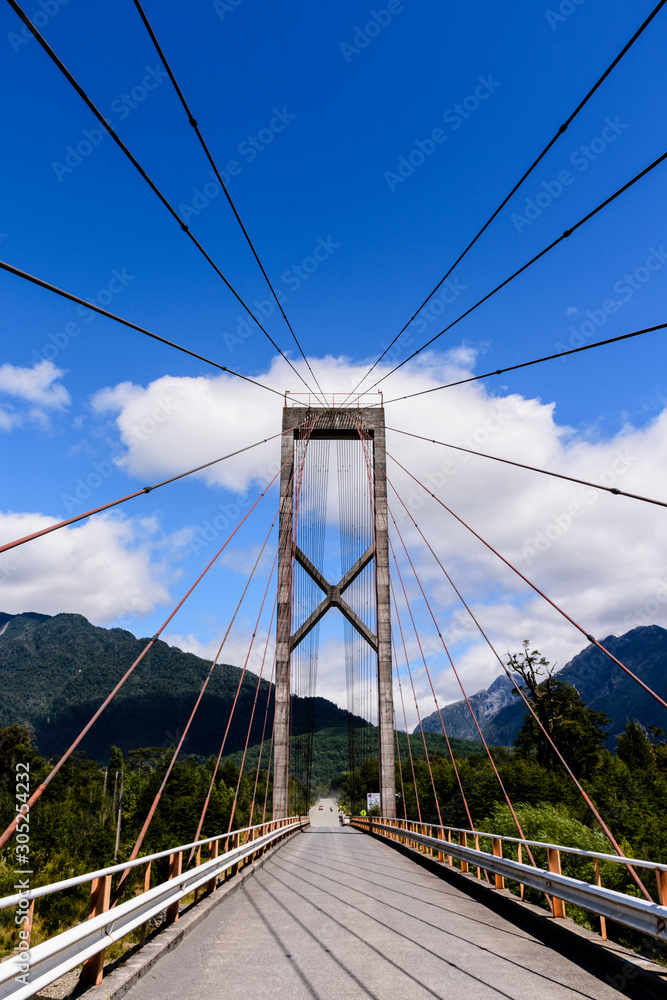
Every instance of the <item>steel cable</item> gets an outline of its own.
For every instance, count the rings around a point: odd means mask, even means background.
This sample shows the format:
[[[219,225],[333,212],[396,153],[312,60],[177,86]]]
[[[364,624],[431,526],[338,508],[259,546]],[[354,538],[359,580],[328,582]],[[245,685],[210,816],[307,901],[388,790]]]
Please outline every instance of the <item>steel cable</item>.
[[[524,362],[511,366],[472,376],[449,383],[405,395],[384,400],[382,404],[371,403],[370,406],[386,405],[428,394],[444,389],[451,388],[538,364],[562,358],[571,355],[605,346],[666,328],[667,322],[612,338]]]
[[[483,638],[524,703],[530,713],[559,759],[595,819],[619,856],[625,857],[625,854],[594,804],[577,779],[550,735],[527,698],[523,690],[497,651],[469,605],[464,598],[416,521],[394,485],[390,484],[393,491],[413,525],[416,529]],[[628,865],[628,869],[633,879],[644,896],[651,902],[652,898],[632,866]]]
[[[636,183],[664,161],[667,157],[667,150],[612,194],[553,241],[449,324],[406,358],[375,382],[367,391],[371,391],[437,340],[499,291],[520,275],[576,231]]]
[[[318,381],[306,356],[268,276],[236,207],[222,178],[216,163],[204,139],[198,124],[193,115],[147,17],[139,1],[134,0],[135,5],[172,83],[189,121],[210,164],[257,263],[285,322],[308,369],[320,393],[323,405],[325,405],[324,394]]]
[[[27,810],[31,810],[48,786],[108,705],[152,647],[179,610],[214,564],[220,555],[266,494],[269,488],[282,471],[281,467],[211,560],[145,647],[75,739],[34,792],[26,805]],[[20,815],[19,813],[0,836],[0,848],[2,848],[14,831]]]
[[[37,40],[44,50],[71,85],[110,136],[140,174],[184,232],[211,266],[242,307],[262,331],[275,349],[281,356],[308,390],[312,392],[311,388],[292,363],[286,356],[236,290],[184,222],[170,203],[104,117],[90,98],[15,0],[6,0]]]
[[[429,438],[395,428],[386,427],[390,430],[414,438],[462,452],[538,473],[571,482],[608,492],[614,495],[620,495],[652,504],[667,507],[667,502],[624,491],[618,488],[605,486],[601,484],[581,479],[561,473],[554,472],[497,456],[479,452],[465,447]]]
[[[588,92],[580,103],[562,125],[507,195],[433,289],[426,297],[407,322],[382,353],[352,391],[354,393],[391,349],[422,309],[463,259],[517,191],[572,122],[616,66],[664,5],[667,0],[661,0]]]
[[[396,459],[387,452],[385,453],[409,476],[453,517],[506,565],[569,622],[593,644],[615,663],[667,710],[667,703],[608,650],[550,598],[484,539],[469,525],[433,493]]]

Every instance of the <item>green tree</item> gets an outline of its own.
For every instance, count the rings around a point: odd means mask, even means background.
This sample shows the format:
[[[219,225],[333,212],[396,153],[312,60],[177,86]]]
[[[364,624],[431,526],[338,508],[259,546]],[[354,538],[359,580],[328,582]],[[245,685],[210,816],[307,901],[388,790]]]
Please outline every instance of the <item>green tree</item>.
[[[647,771],[654,768],[654,759],[652,746],[643,727],[635,720],[628,720],[623,734],[618,737],[617,746],[617,756],[632,770],[641,769]]]
[[[522,653],[509,655],[508,668],[521,676],[523,690],[537,718],[527,711],[520,731],[512,743],[524,757],[534,755],[542,766],[550,769],[561,766],[552,742],[556,746],[576,776],[590,776],[599,762],[610,720],[605,714],[587,708],[576,688],[554,677],[555,668],[536,650],[529,651],[529,640],[524,640]]]

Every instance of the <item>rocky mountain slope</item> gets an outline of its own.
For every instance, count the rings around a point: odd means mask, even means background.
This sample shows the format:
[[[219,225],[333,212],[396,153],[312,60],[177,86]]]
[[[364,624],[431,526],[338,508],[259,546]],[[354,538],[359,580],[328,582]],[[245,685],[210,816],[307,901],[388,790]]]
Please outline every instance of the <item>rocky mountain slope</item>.
[[[609,731],[609,742],[612,746],[628,719],[635,719],[644,725],[654,725],[667,730],[667,713],[660,704],[595,646],[590,644],[554,675],[577,689],[589,708],[606,713],[612,721]],[[609,636],[601,641],[605,647],[660,696],[667,700],[667,630],[655,625],[635,628],[621,637]],[[484,737],[492,744],[509,745],[521,726],[525,711],[523,703],[513,692],[513,687],[506,675],[500,675],[488,688],[472,696],[470,701],[478,717]],[[480,740],[464,700],[446,706],[441,712],[449,735]],[[439,715],[435,712],[423,720],[424,728],[433,732],[442,732]],[[548,649],[541,649],[548,659]]]

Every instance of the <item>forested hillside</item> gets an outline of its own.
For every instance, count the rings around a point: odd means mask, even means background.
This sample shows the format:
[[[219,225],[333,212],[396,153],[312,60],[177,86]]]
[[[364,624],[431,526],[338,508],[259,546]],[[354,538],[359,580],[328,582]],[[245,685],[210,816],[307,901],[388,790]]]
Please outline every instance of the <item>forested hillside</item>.
[[[0,613],[0,726],[26,725],[33,731],[41,753],[51,756],[63,752],[149,641],[137,638],[126,630],[95,627],[79,614],[60,614],[53,617],[35,614],[9,615]],[[142,747],[167,747],[178,742],[202,684],[210,668],[210,662],[158,640],[81,744],[81,749],[100,762],[107,762],[112,744],[126,751]],[[241,674],[239,667],[221,664],[216,667],[184,748],[184,752],[204,757],[217,753]],[[246,672],[225,748],[230,753],[244,746],[258,679],[256,673]],[[349,714],[325,698],[316,698],[312,707],[315,730],[347,727]],[[260,743],[267,699],[270,703],[267,730],[270,734],[273,716],[273,695],[268,681],[261,681],[258,702],[264,710],[255,712],[250,743]],[[309,718],[310,708],[303,708],[295,717]],[[358,718],[356,726],[366,725]]]

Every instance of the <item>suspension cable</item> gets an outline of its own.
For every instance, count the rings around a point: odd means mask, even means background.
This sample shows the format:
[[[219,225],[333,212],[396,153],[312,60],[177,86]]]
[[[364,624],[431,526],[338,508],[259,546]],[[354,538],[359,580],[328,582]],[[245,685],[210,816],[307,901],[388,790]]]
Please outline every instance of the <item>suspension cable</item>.
[[[389,526],[387,517],[385,514],[385,528],[388,540],[399,577],[419,648],[429,681],[447,744],[450,757],[455,773],[468,818],[472,829],[474,830],[472,819],[463,787],[446,728],[439,707],[422,647],[415,621],[413,617],[412,612],[398,564],[389,532]],[[408,658],[402,627],[400,627],[400,618],[398,618],[398,607],[395,596],[393,585],[390,577],[390,584],[394,600],[405,655],[416,704],[418,718],[419,716],[419,710],[417,706],[417,701]],[[370,440],[370,437],[360,421],[353,416],[351,417],[356,426],[360,437]],[[388,498],[386,492],[378,482],[375,482],[376,489],[380,486],[388,509]],[[440,811],[437,796],[435,798],[439,817]],[[428,760],[428,752],[426,746],[425,736],[424,739],[424,745]],[[369,475],[369,481],[371,481],[370,463],[368,463]],[[370,492],[374,495],[373,491]]]
[[[246,312],[263,332],[272,345],[311,393],[312,389],[270,335],[263,325],[216,264],[148,174],[101,113],[86,92],[77,81],[39,31],[30,20],[16,0],[6,0],[12,8],[37,40],[44,50],[125,155],[130,161],[178,224],[186,236],[190,239]]]
[[[226,460],[274,439],[288,433],[292,433],[291,429],[271,436],[237,450],[226,455],[147,487],[91,510],[57,523],[18,539],[0,546],[0,553],[23,544],[36,538],[116,506],[127,501],[176,481]]]
[[[396,758],[398,765],[402,801],[405,821],[407,821],[407,808],[405,800],[405,794],[403,777],[402,760],[395,713],[394,714],[394,727],[396,747]]]
[[[141,830],[132,850],[129,861],[134,861],[137,856],[153,818],[165,787],[175,764],[214,670],[217,665],[234,620],[244,598],[256,569],[275,525],[278,514],[276,513],[244,589],[229,626],[218,649],[181,736],[180,740],[170,761],[160,786],[151,805]],[[119,898],[121,885],[130,869],[126,869],[122,876],[115,893],[115,900]]]
[[[383,406],[399,401],[410,399],[444,389],[451,388],[538,364],[562,358],[571,355],[605,346],[666,328],[667,323],[660,324],[622,335],[535,359],[504,368],[498,369],[445,384],[383,401]],[[369,407],[379,406],[379,403],[370,403]]]
[[[411,473],[395,458],[386,451],[384,452],[411,478],[464,527],[474,535],[480,542],[503,562],[531,588],[557,611],[594,645],[615,663],[667,710],[667,703],[594,637],[533,583],[517,568],[504,557],[489,543],[479,535],[476,531],[454,512]]]
[[[388,498],[384,490],[387,509],[411,566],[414,575],[432,617],[448,658],[477,728],[482,742],[489,758],[490,762],[521,838],[526,840],[519,820],[490,751],[479,726],[476,716],[468,699],[455,666],[440,631],[414,566],[392,513],[389,507]],[[429,668],[423,650],[420,638],[391,538],[387,529],[387,534],[393,557],[418,644],[443,730],[446,736],[451,758],[454,764],[454,757],[451,749],[437,699]],[[472,830],[474,830],[462,785],[459,778],[459,784]],[[526,844],[527,853],[533,866],[537,867],[530,845]],[[550,908],[553,913],[553,904],[549,895],[545,892],[545,897]],[[458,768],[454,765],[458,779]]]
[[[242,758],[228,826],[228,834],[232,830],[245,763],[248,748],[265,664],[277,602],[278,590],[276,586],[273,608],[268,628],[261,665],[257,681],[252,709],[250,715]],[[259,626],[278,558],[279,547],[277,547],[256,621],[244,667],[244,671],[249,660],[250,654]]]
[[[420,640],[419,635],[398,563],[395,552],[390,540],[392,554],[396,567],[404,596],[424,665],[443,733],[445,737],[449,753],[471,830],[475,831],[475,825],[472,819],[467,798],[465,793],[457,764],[432,681],[430,673]],[[421,718],[418,719],[424,741],[424,747],[428,757],[428,753]],[[413,683],[413,692],[415,696],[415,703],[419,718],[419,711]],[[398,619],[398,606],[394,594],[394,604]],[[403,639],[403,632],[401,628],[401,638]],[[405,644],[403,640],[403,647],[405,653]],[[437,812],[440,817],[439,807]]]
[[[281,467],[214,556],[145,647],[72,743],[31,796],[24,808],[29,812],[79,744],[138,665],[157,641],[164,630],[214,564],[220,555],[266,494],[270,487],[282,471]],[[2,848],[15,830],[20,814],[17,814],[0,837],[0,848]]]
[[[223,736],[205,800],[203,806],[194,839],[195,843],[199,838],[205,817],[207,812],[219,767],[241,688],[242,677],[241,676],[237,689],[230,713]],[[319,417],[309,417],[305,423],[307,424],[306,432],[309,436]],[[290,455],[276,475],[278,475],[288,464],[294,457]],[[279,512],[282,511],[283,505],[285,501],[285,496],[280,499]],[[294,475],[293,471],[288,482],[293,483]],[[285,537],[284,531],[281,531],[279,541]],[[193,856],[192,851],[187,862],[189,864]],[[281,587],[281,579],[279,576],[278,586]],[[250,582],[246,583],[246,590]],[[267,780],[267,792],[268,790],[268,778]],[[274,723],[275,721],[275,711],[274,713]]]
[[[405,707],[400,673],[395,645],[392,633],[392,646],[395,670],[397,676],[403,715],[410,762],[416,799],[417,811],[420,823],[422,822],[418,791],[413,757],[410,740],[410,736]],[[404,796],[404,808],[405,818],[407,821],[407,808]],[[401,783],[403,786],[402,770],[401,768]],[[400,748],[399,750],[399,765],[400,763]]]
[[[420,435],[394,428],[387,427],[388,430],[407,436],[462,452],[531,471],[608,492],[614,495],[619,495],[664,507],[667,507],[667,502],[624,491],[614,487],[609,487],[593,482],[536,467],[505,458],[484,453],[457,445],[425,437]]]
[[[667,0],[661,0],[599,78],[583,99],[559,129],[477,233],[405,324],[355,387],[351,394],[357,391],[362,382],[366,379],[394,345],[423,308],[467,254],[551,148],[565,131],[616,66],[664,5]]]
[[[319,641],[319,626],[312,630],[309,642],[311,655],[305,662],[297,656],[294,666],[294,718],[290,715],[290,723],[294,737],[291,746],[290,760],[294,756],[293,768],[295,813],[300,813],[297,806],[299,797],[297,783],[303,777],[302,785],[309,802],[311,785],[314,706],[312,696],[309,705],[303,695],[304,688],[303,675],[307,674],[308,690],[313,691],[313,672],[312,659],[317,655],[314,641]],[[302,528],[301,505],[305,481],[307,494],[311,463],[307,463],[308,453],[313,454],[310,434],[300,439],[301,448],[297,454],[297,473],[295,477],[293,530],[292,539],[299,539]],[[301,576],[301,587],[292,588],[292,616],[299,603],[304,604],[309,587],[311,595],[316,586],[314,581],[305,581]],[[306,509],[322,512],[322,497],[319,492],[314,496],[315,503],[307,505]],[[316,468],[316,487],[323,485],[318,480]],[[320,418],[318,414],[314,419],[313,428]],[[306,730],[306,745],[304,749],[304,730]],[[318,535],[323,543],[323,535],[318,530]]]
[[[225,184],[215,161],[203,137],[198,124],[190,109],[161,46],[145,13],[139,0],[134,0],[135,5],[172,83],[189,121],[210,164],[257,263],[285,322],[308,369],[319,391],[324,405],[326,405],[323,391],[316,377],[296,335],[262,263],[251,239]]]
[[[667,157],[667,150],[651,163],[569,228],[542,250],[514,272],[444,328],[379,379],[365,391],[371,391],[424,350],[512,281],[524,272],[600,212],[617,198],[664,161]]]
[[[390,515],[415,579],[418,585],[446,654],[466,703],[487,755],[520,836],[525,841],[525,836],[520,822],[487,743],[453,660],[438,624],[404,540],[391,510]],[[525,844],[532,864],[536,868],[536,863],[528,844]],[[424,659],[428,676],[431,681],[430,673]],[[394,555],[395,562],[398,570],[398,564]]]
[[[412,523],[418,532],[462,604],[517,692],[554,751],[605,835],[621,857],[625,857],[625,853],[617,842],[612,832],[570,768],[551,736],[536,713],[521,687],[497,651],[477,618],[421,529],[393,483],[389,484]],[[647,899],[653,901],[632,865],[627,865],[628,869],[635,882]]]
[[[88,309],[117,322],[146,336],[182,352],[219,370],[282,397],[283,393],[254,379],[239,373],[206,357],[152,332],[147,329],[61,288],[23,270],[5,261],[0,260],[0,268],[23,279],[81,305]],[[14,0],[8,0],[11,4]]]
[[[271,777],[271,772],[273,765],[273,751],[275,728],[275,700],[274,702],[274,711],[271,735],[271,739],[269,749],[269,754],[264,799],[262,817],[262,824],[264,824],[266,820],[266,816],[268,800],[269,784]]]
[[[254,812],[264,745],[272,690],[274,681],[276,660],[275,651],[274,652],[272,668],[267,691],[267,695],[264,719],[258,757],[252,801],[248,826],[253,827]],[[268,787],[268,772],[269,768],[267,766],[266,782]],[[273,615],[275,618],[275,605]],[[276,602],[277,600],[277,589],[276,591]]]
[[[415,688],[414,681],[406,646],[404,634],[400,617],[394,589],[392,582],[391,589],[397,621],[400,633],[415,705],[419,727],[422,738],[425,756],[429,772],[439,824],[443,824],[430,758]],[[416,626],[409,603],[394,551],[392,545],[392,553],[398,574],[400,583],[423,661],[426,667],[424,655]],[[450,758],[453,758],[450,747]],[[422,822],[421,814],[418,819]]]

